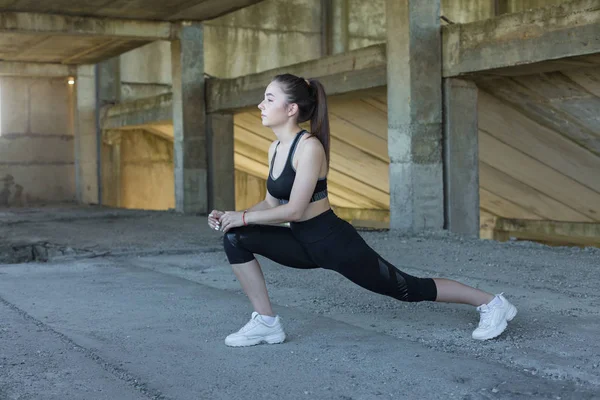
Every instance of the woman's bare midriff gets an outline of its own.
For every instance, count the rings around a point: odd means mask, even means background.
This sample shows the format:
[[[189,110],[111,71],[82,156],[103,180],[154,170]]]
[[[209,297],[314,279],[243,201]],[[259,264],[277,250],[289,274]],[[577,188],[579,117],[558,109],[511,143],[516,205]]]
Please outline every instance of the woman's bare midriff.
[[[330,209],[331,207],[328,198],[323,199],[318,201],[309,203],[309,204],[301,218],[297,221],[305,221],[309,219],[313,218]]]

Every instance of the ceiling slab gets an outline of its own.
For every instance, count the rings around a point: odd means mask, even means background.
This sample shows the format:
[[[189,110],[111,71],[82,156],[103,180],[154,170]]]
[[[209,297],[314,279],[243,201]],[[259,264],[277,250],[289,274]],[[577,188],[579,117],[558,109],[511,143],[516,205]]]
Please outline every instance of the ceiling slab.
[[[173,40],[177,34],[173,22],[181,20],[207,20],[259,2],[260,0],[121,0],[56,0],[50,1],[28,0],[0,0],[0,59],[4,61],[50,63],[74,65],[97,63],[158,40]]]
[[[122,18],[130,19],[163,21],[192,20],[201,21],[215,18],[224,14],[258,3],[263,0],[119,0],[55,0],[51,1],[29,0],[0,0],[0,11],[24,12],[56,14],[76,16]]]

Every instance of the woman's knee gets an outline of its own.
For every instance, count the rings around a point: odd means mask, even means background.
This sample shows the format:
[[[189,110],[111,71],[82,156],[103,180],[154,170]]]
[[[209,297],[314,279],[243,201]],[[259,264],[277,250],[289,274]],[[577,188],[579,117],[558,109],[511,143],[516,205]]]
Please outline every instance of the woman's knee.
[[[246,233],[244,227],[240,228],[234,228],[225,233],[223,237],[223,243],[225,252],[230,264],[239,264],[251,261],[255,258],[252,252],[245,247],[243,237]]]

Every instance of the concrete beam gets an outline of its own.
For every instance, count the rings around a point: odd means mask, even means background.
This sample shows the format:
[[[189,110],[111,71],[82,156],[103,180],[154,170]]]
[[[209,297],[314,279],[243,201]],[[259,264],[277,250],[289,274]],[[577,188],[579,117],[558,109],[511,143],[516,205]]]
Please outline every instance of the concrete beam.
[[[102,129],[116,129],[147,124],[152,124],[162,122],[169,122],[173,120],[173,93],[167,93],[158,96],[131,101],[104,107],[102,111]]]
[[[264,0],[204,0],[200,2],[194,0],[190,3],[199,3],[168,17],[169,20],[188,20],[201,21],[213,19],[225,14],[233,12],[239,9],[251,6]]]
[[[322,58],[232,79],[212,79],[207,81],[207,112],[218,112],[235,110],[257,105],[264,95],[264,90],[276,74],[289,73],[308,78],[317,78],[324,84],[328,95],[332,95],[385,86],[386,82],[386,44],[379,44],[345,53]]]
[[[42,77],[49,78],[74,77],[77,75],[77,71],[76,67],[62,64],[50,63],[15,62],[7,61],[0,61],[0,76],[27,77]]]
[[[578,0],[551,7],[532,10],[520,13],[503,15],[495,18],[466,24],[455,24],[442,27],[444,67],[442,76],[449,77],[486,72],[503,75],[504,69],[509,68],[513,75],[516,68],[521,68],[525,65],[533,65],[548,73],[547,61],[590,55],[600,52],[600,9],[598,0]],[[523,72],[529,74],[538,72],[526,67]]]
[[[172,36],[171,23],[167,22],[143,21],[137,20],[115,19],[60,15],[17,12],[1,12],[0,17],[0,33],[14,33],[52,35],[66,35],[123,38],[145,40],[169,40]]]
[[[558,244],[569,244],[590,245],[600,247],[600,224],[596,223],[535,220],[511,219],[497,216],[494,227],[494,231],[498,233],[498,236],[507,240],[511,237],[522,239],[541,241],[550,243],[554,242]]]

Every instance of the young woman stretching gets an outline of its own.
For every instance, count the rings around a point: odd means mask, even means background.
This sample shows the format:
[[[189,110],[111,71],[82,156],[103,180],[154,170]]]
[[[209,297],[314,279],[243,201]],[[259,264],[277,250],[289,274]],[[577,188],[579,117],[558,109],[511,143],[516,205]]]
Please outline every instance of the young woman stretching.
[[[244,212],[213,210],[207,219],[210,227],[224,232],[224,248],[233,270],[255,310],[249,322],[237,332],[226,337],[225,342],[227,346],[247,346],[263,343],[282,343],[286,338],[280,319],[272,310],[261,268],[253,254],[259,254],[285,266],[302,269],[323,268],[336,271],[360,286],[374,292],[408,302],[432,301],[471,304],[480,312],[480,323],[472,334],[473,339],[485,340],[499,336],[517,313],[517,309],[500,294],[495,296],[452,280],[437,278],[418,278],[402,272],[384,259],[365,242],[352,225],[336,216],[332,210],[327,195],[327,176],[329,164],[330,137],[326,95],[322,84],[316,80],[308,80],[289,74],[277,75],[266,89],[264,99],[259,105],[263,125],[272,129],[278,140],[273,142],[268,152],[270,165],[266,199]],[[303,131],[298,124],[310,120],[311,132]],[[269,225],[288,222],[290,227]]]

